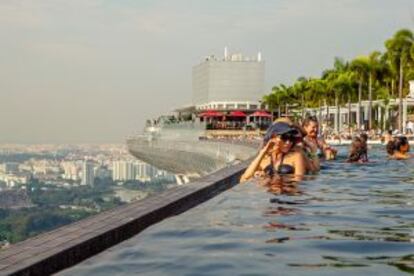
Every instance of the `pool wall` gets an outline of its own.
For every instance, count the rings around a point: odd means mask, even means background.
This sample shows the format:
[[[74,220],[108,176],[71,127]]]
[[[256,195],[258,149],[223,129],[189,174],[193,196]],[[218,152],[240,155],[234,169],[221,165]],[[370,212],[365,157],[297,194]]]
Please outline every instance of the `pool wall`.
[[[0,275],[49,275],[72,266],[117,244],[136,235],[148,227],[168,217],[182,213],[189,209],[198,205],[239,183],[240,176],[251,160],[247,160],[236,165],[222,169],[188,184],[172,188],[161,193],[133,203],[116,208],[77,222],[37,236],[13,245],[7,249],[0,251]]]

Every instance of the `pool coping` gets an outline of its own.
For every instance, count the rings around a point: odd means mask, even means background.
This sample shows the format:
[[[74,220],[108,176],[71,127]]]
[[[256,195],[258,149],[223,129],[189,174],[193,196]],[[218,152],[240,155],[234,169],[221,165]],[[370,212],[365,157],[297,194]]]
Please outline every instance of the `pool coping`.
[[[34,237],[15,244],[8,248],[0,251],[0,275],[49,275],[70,267],[111,247],[136,235],[148,227],[172,216],[180,214],[206,201],[238,184],[241,175],[251,160],[247,160],[238,164],[224,168],[188,184],[174,187],[158,194],[144,199],[106,211],[71,224],[63,226],[57,229]]]

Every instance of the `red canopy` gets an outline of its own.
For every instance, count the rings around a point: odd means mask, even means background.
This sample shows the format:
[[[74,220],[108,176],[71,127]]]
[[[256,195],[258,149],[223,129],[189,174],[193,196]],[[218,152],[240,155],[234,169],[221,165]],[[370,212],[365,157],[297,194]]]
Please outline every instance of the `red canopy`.
[[[199,114],[199,117],[220,117],[224,116],[223,113],[217,111],[211,110],[206,110],[208,111]]]
[[[249,116],[256,117],[264,117],[271,118],[272,116],[268,113],[265,111],[257,111],[255,112]]]
[[[240,111],[232,111],[232,113],[231,111],[229,115],[226,116],[233,117],[246,117],[246,114],[244,112]]]

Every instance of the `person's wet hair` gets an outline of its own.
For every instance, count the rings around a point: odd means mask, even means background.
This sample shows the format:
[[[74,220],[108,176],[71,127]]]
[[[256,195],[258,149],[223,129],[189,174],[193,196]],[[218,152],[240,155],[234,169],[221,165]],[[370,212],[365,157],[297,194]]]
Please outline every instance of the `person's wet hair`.
[[[392,155],[394,154],[394,150],[395,146],[394,145],[394,141],[392,140],[388,142],[386,146],[386,150],[388,155]]]
[[[348,157],[347,162],[357,162],[361,160],[362,160],[363,156],[365,153],[364,141],[359,137],[355,137],[352,142],[350,151]]]
[[[394,146],[395,150],[400,151],[401,147],[407,145],[408,143],[408,139],[404,136],[399,136],[401,137],[396,137],[396,139],[394,141]]]
[[[395,151],[400,151],[402,146],[409,145],[407,137],[403,136],[398,136],[400,137],[397,137],[393,140],[389,141],[386,147],[386,150],[389,155],[393,155]]]
[[[310,122],[313,122],[318,123],[318,120],[316,116],[309,116],[305,118],[302,124],[303,128],[304,127],[310,124]]]
[[[368,141],[368,135],[366,133],[362,133],[361,135],[360,133],[360,137],[363,141],[364,142]]]

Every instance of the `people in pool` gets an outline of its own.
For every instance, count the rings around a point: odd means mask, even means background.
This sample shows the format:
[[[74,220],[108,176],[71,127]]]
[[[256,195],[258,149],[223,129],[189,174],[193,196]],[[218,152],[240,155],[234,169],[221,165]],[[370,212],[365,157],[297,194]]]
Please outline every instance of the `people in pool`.
[[[268,130],[264,138],[263,146],[259,153],[246,170],[242,176],[240,181],[243,182],[248,180],[255,176],[269,176],[271,177],[276,174],[282,175],[285,174],[290,174],[300,176],[306,174],[307,170],[306,158],[302,150],[296,150],[295,146],[299,133],[297,129],[287,122],[275,122]]]
[[[301,125],[292,122],[289,118],[285,117],[281,117],[274,121],[274,123],[283,122],[287,123],[293,128],[297,130],[297,134],[295,136],[294,146],[293,146],[292,150],[295,151],[301,152],[305,157],[306,171],[309,173],[315,173],[319,171],[320,169],[320,161],[318,156],[310,154],[310,150],[307,147],[303,140],[307,133]],[[271,128],[270,128],[267,135],[271,132]]]
[[[363,137],[355,137],[353,138],[349,153],[347,160],[347,162],[354,163],[363,163],[368,162],[368,158],[366,142],[365,137],[365,135],[363,139]]]
[[[317,155],[319,150],[322,155],[327,160],[332,160],[336,158],[337,151],[335,148],[331,147],[325,142],[323,138],[318,138],[319,126],[318,119],[314,116],[310,116],[305,119],[302,125],[307,134],[304,139],[304,142],[310,150],[311,154]]]
[[[412,157],[409,153],[408,154],[410,148],[409,143],[406,137],[404,136],[399,136],[392,139],[394,140],[389,141],[386,147],[387,152],[390,159],[401,160],[408,159]]]
[[[301,151],[305,156],[305,160],[307,171],[307,172],[314,173],[318,172],[320,169],[320,161],[319,157],[315,154],[314,153],[313,155],[311,150],[308,146],[304,139],[306,137],[307,133],[304,129],[304,128],[299,125],[295,124],[292,124],[292,127],[298,130],[298,135],[296,136],[295,147],[294,145],[294,150]]]
[[[315,173],[319,171],[320,169],[320,165],[319,156],[310,154],[310,150],[306,148],[306,144],[304,143],[303,139],[306,135],[306,131],[299,124],[293,123],[290,119],[286,117],[282,117],[274,121],[274,123],[283,122],[288,124],[293,128],[297,130],[297,134],[295,136],[294,146],[293,146],[292,150],[297,151],[303,153],[305,157],[306,171],[310,173]],[[272,131],[272,128],[269,128],[267,134],[265,135],[269,136]]]

